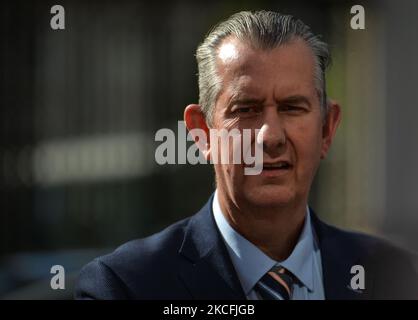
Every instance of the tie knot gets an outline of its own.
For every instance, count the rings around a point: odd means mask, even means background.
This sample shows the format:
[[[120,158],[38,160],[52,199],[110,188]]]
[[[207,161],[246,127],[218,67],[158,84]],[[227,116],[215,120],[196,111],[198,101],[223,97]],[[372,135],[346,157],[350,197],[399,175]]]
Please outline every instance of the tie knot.
[[[261,295],[263,299],[270,300],[287,300],[291,299],[294,279],[293,275],[285,268],[281,266],[275,266],[267,272],[260,280],[257,285],[257,292]]]

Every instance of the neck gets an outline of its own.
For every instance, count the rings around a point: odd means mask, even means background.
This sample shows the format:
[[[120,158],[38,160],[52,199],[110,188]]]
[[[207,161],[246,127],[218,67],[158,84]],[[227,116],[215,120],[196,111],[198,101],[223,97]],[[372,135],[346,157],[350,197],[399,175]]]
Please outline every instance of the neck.
[[[238,206],[222,192],[218,192],[218,196],[219,202],[222,212],[229,223],[236,231],[249,241],[258,247],[262,251],[271,258],[277,261],[284,261],[291,253],[296,244],[304,224],[306,213],[306,201],[298,205],[292,204],[262,208],[253,206],[250,204]]]

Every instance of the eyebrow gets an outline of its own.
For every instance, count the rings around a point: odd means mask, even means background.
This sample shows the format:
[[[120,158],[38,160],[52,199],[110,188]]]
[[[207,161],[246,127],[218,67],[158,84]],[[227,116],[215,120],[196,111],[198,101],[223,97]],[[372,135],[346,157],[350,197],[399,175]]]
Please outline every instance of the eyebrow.
[[[305,96],[303,95],[293,95],[287,97],[275,100],[277,104],[277,105],[290,104],[304,104],[311,108],[311,103],[309,99]],[[249,98],[237,96],[236,97],[232,97],[232,98],[228,104],[228,109],[231,109],[234,105],[239,104],[245,105],[252,104],[256,104],[260,105],[264,104],[265,100],[265,99],[254,98],[248,97]]]
[[[253,97],[246,95],[242,95],[238,94],[236,95],[231,97],[230,101],[228,102],[227,107],[229,109],[233,107],[234,105],[239,104],[245,105],[252,104],[257,104],[259,105],[264,103],[266,99],[262,99]]]
[[[239,104],[247,105],[250,104],[261,104],[265,101],[264,99],[250,98],[237,98],[231,100],[228,106],[231,107],[234,105]]]
[[[300,103],[306,104],[310,109],[311,107],[311,102],[306,96],[302,95],[295,95],[291,96],[276,100],[276,101],[279,105],[282,104],[302,104]]]

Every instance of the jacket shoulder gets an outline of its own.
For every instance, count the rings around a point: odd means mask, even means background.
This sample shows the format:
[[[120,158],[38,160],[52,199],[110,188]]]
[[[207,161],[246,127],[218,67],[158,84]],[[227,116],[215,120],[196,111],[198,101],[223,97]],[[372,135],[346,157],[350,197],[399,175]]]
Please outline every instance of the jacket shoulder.
[[[347,230],[332,226],[326,225],[330,234],[330,236],[342,242],[342,247],[349,248],[354,251],[360,256],[364,256],[370,259],[387,259],[395,261],[405,262],[405,260],[411,260],[411,263],[414,263],[417,257],[416,253],[412,252],[393,242],[382,237],[351,230]]]
[[[140,239],[133,240],[122,245],[111,253],[97,258],[82,268],[76,281],[75,294],[75,299],[120,299],[141,298],[140,293],[147,292],[147,297],[152,297],[152,292],[157,283],[161,283],[165,282],[173,286],[177,286],[175,275],[171,272],[166,272],[174,265],[180,262],[178,252],[184,237],[185,229],[190,218],[187,218],[171,225],[165,229],[148,237]]]
[[[344,254],[352,258],[348,261],[353,261],[357,265],[361,265],[364,269],[366,279],[373,279],[373,286],[371,292],[372,299],[418,299],[418,257],[416,253],[408,250],[386,239],[380,237],[358,232],[349,231],[326,225],[327,231],[328,243],[333,243],[339,250],[343,250]]]

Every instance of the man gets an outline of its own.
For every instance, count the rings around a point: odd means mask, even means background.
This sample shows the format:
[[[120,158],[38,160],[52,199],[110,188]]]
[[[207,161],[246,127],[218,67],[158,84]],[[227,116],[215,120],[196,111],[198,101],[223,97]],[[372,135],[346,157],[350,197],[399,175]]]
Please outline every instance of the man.
[[[147,238],[127,243],[109,255],[96,259],[81,271],[74,296],[81,299],[292,299],[369,299],[418,298],[417,276],[411,256],[402,250],[374,237],[343,231],[323,223],[308,206],[308,197],[312,182],[321,160],[327,155],[341,117],[339,104],[326,98],[325,85],[325,70],[330,59],[327,47],[303,22],[290,16],[265,11],[238,13],[218,25],[206,38],[197,51],[200,103],[187,106],[184,113],[185,123],[193,136],[194,129],[203,130],[209,138],[209,129],[253,130],[251,145],[252,150],[257,143],[262,145],[263,159],[261,174],[245,175],[246,163],[214,163],[217,189],[208,202],[197,214]],[[207,144],[197,143],[203,155],[211,160],[215,152],[233,152],[233,148],[221,149],[209,139]]]

